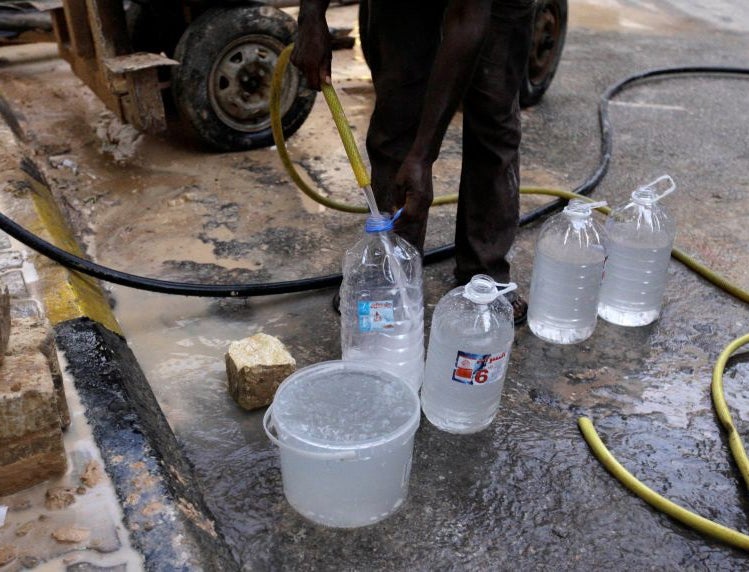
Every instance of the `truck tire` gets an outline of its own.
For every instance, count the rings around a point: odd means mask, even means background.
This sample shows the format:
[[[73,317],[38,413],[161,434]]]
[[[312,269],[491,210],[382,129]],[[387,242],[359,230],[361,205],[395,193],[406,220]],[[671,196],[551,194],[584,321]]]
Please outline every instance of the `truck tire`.
[[[181,63],[172,70],[172,92],[180,116],[190,124],[200,139],[216,150],[225,151],[247,150],[273,145],[269,108],[269,98],[272,74],[279,54],[294,38],[297,24],[292,17],[277,9],[269,6],[218,8],[208,10],[188,26],[176,47],[174,58]],[[284,135],[289,137],[302,125],[312,108],[316,95],[315,91],[307,88],[303,76],[292,66],[288,66],[285,76],[281,96],[281,112]]]
[[[526,108],[535,105],[540,101],[552,82],[561,58],[567,30],[568,7],[567,0],[536,0],[532,20],[532,35],[531,46],[525,74],[520,90],[520,106]]]

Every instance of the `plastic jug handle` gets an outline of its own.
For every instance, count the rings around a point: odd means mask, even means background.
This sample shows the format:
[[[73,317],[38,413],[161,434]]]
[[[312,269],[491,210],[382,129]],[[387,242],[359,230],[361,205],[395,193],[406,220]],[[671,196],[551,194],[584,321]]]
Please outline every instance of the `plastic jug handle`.
[[[655,191],[659,184],[664,181],[668,181],[668,188],[659,195],[656,196],[653,200],[653,202],[656,202],[670,194],[676,189],[676,185],[674,181],[670,176],[666,174],[647,184],[642,187],[645,188],[649,188]]]
[[[495,285],[500,289],[497,295],[503,295],[512,291],[516,290],[518,286],[515,282],[503,283],[495,282]]]
[[[349,460],[357,457],[357,453],[353,450],[325,453],[322,453],[301,449],[280,441],[274,432],[275,428],[272,421],[272,405],[267,408],[263,418],[263,427],[268,437],[279,449],[283,448],[299,455],[320,460]]]
[[[586,216],[590,216],[593,210],[598,208],[605,207],[608,205],[607,201],[586,202],[581,199],[569,204],[565,207],[564,212],[569,213],[574,213]]]

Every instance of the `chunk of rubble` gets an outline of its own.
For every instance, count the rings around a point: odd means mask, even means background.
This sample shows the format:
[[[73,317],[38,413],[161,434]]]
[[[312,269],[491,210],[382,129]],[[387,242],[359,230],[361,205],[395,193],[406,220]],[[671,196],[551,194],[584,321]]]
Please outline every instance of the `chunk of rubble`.
[[[80,478],[81,483],[87,487],[92,488],[99,484],[104,478],[104,473],[101,464],[94,460],[90,460],[86,465],[83,473]]]
[[[241,340],[232,342],[225,357],[229,392],[236,403],[245,410],[252,410],[269,405],[272,401],[278,386],[292,373],[296,370],[296,362],[280,340],[270,335],[260,333]]]
[[[90,530],[86,528],[71,526],[67,526],[56,529],[50,535],[57,541],[63,543],[79,543],[88,540],[90,536]]]
[[[41,352],[31,354],[6,356],[5,361],[0,369],[0,496],[14,493],[64,473],[67,466],[67,459],[64,448],[57,395],[47,361]]]
[[[0,546],[0,568],[14,561],[17,557],[17,553],[15,547],[11,545],[6,546]]]
[[[74,489],[60,486],[48,489],[45,495],[45,507],[49,510],[61,510],[71,505],[75,502],[75,493]]]

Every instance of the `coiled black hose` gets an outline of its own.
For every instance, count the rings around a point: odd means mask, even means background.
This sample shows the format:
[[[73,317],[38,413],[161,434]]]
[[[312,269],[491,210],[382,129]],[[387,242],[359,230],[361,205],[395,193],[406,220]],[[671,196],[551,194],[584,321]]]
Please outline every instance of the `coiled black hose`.
[[[0,212],[0,229],[41,254],[70,269],[108,282],[146,291],[177,295],[201,297],[249,297],[300,292],[336,286],[342,281],[342,275],[336,274],[288,281],[252,284],[204,284],[169,281],[135,275],[101,265],[61,249],[27,230]],[[687,66],[655,69],[632,75],[610,86],[603,94],[599,106],[599,125],[601,136],[600,158],[597,168],[584,182],[574,189],[575,194],[588,195],[593,191],[607,173],[611,157],[613,131],[608,116],[608,104],[611,99],[628,87],[637,82],[656,77],[690,74],[716,74],[749,75],[749,68],[713,66]],[[521,217],[520,226],[527,225],[559,209],[567,201],[558,199]],[[430,264],[447,259],[454,254],[454,245],[450,244],[426,251],[423,263]],[[26,171],[38,180],[39,174],[26,162]]]

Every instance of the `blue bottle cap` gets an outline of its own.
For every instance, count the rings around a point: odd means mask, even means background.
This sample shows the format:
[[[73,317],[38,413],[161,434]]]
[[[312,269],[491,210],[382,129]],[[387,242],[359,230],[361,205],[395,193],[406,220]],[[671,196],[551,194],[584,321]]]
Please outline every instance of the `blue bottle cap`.
[[[365,225],[365,231],[369,233],[384,232],[391,231],[394,227],[395,221],[399,218],[403,210],[401,207],[391,218],[388,214],[370,215],[367,219]]]

